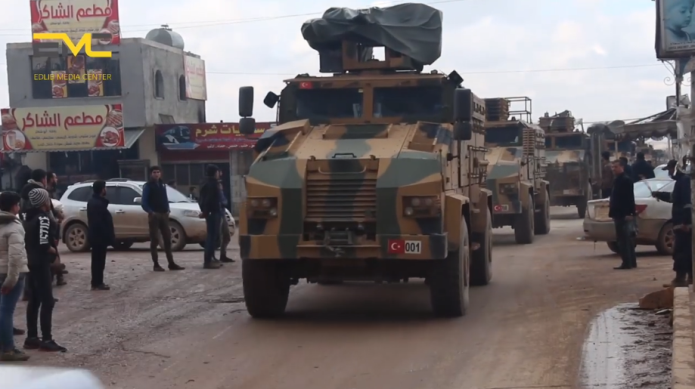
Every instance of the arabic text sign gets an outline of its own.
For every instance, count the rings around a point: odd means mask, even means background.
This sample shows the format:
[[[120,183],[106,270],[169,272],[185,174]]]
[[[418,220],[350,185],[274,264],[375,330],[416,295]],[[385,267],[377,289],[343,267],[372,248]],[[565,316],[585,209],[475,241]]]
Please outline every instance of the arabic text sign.
[[[256,132],[252,135],[245,135],[240,133],[238,123],[212,123],[157,125],[156,127],[157,143],[158,147],[170,150],[227,150],[249,148],[255,146],[256,142],[267,129],[271,128],[273,123],[265,122],[256,123]]]
[[[186,97],[190,99],[199,100],[207,100],[206,83],[205,63],[202,59],[186,55],[184,57],[185,80],[186,84]]]
[[[32,34],[47,33],[66,33],[72,42],[79,41],[86,34],[94,34],[92,44],[112,44],[116,45],[120,44],[120,29],[118,9],[119,0],[31,0]],[[38,38],[34,34],[34,42],[38,42],[42,38]]]
[[[96,148],[115,148],[124,146],[124,135],[122,109],[121,104],[107,105],[66,107],[23,108],[5,109],[1,110],[3,130],[2,134],[3,142],[2,152],[20,152],[32,150],[40,151],[85,150]]]
[[[74,56],[78,56],[83,48],[87,57],[98,58],[112,58],[112,51],[92,51],[92,38],[103,40],[110,39],[110,34],[97,34],[85,33],[75,45],[67,33],[35,33],[33,36],[34,40],[38,40],[42,43],[33,43],[34,56],[45,56],[43,57],[67,55],[59,51],[61,47],[60,42],[42,42],[47,40],[58,41],[62,41],[69,52]]]
[[[658,59],[672,59],[688,57],[695,55],[695,24],[692,16],[693,6],[690,0],[656,0],[657,13],[657,37],[656,41],[657,55]]]

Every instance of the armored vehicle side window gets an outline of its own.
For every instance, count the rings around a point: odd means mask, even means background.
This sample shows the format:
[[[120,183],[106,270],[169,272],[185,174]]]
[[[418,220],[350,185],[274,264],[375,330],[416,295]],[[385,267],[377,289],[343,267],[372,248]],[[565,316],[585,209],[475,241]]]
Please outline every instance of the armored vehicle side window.
[[[618,142],[618,151],[623,152],[630,152],[630,153],[634,152],[634,150],[635,146],[634,146],[633,142],[628,140],[629,141],[622,141]],[[615,143],[616,142],[613,141],[609,142],[609,150],[614,152],[615,148]]]
[[[507,126],[503,127],[495,127],[486,129],[485,139],[485,143],[493,144],[501,146],[507,145],[511,146],[516,145],[521,145],[522,141],[522,129],[518,126]]]
[[[583,144],[583,135],[578,135],[574,136],[561,136],[555,138],[555,147],[559,148],[568,149],[577,149],[582,148]]]
[[[545,141],[546,148],[550,148],[554,147],[552,145],[553,137],[547,137],[546,136]]]
[[[296,92],[296,119],[325,118],[358,118],[362,116],[363,92],[358,89],[349,89],[303,89]]]
[[[410,117],[426,119],[431,118],[436,115],[440,115],[444,106],[443,101],[443,93],[441,87],[403,87],[399,88],[374,88],[374,102],[373,111],[375,117]]]

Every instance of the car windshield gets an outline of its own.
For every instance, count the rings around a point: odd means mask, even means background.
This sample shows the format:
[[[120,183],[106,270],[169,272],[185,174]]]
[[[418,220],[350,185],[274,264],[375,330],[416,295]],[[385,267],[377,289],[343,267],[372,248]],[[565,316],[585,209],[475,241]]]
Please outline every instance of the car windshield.
[[[174,188],[173,188],[166,184],[167,196],[170,203],[182,203],[195,202],[189,198],[179,191]],[[145,184],[143,184],[139,186],[143,189],[144,185]]]
[[[296,103],[296,119],[325,118],[358,118],[362,116],[362,110],[363,94],[361,89],[355,89],[346,88],[342,89],[302,89],[297,91],[295,95]]]
[[[485,143],[492,144],[500,146],[507,145],[521,145],[522,137],[521,138],[522,132],[520,126],[506,126],[504,127],[495,127],[486,129],[485,136]]]
[[[634,183],[634,198],[650,198],[652,193],[661,189],[670,182],[665,180],[644,181],[645,180]]]
[[[442,99],[443,95],[441,87],[401,87],[397,88],[374,88],[374,101],[373,111],[375,117],[416,117],[426,118],[440,114],[444,107]]]

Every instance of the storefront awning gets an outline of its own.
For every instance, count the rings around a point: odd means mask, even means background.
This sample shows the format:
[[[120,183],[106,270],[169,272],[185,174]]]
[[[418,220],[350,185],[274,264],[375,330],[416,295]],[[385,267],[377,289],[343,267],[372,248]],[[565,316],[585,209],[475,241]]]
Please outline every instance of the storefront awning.
[[[125,139],[124,144],[124,146],[117,149],[130,149],[135,143],[142,135],[145,131],[144,127],[141,129],[128,129],[124,130]]]

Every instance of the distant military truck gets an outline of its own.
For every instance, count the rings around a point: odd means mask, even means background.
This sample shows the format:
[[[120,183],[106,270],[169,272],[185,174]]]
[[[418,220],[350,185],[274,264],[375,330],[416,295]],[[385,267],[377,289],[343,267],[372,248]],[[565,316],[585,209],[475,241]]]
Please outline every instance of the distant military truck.
[[[550,211],[549,182],[545,180],[545,163],[544,156],[545,142],[543,130],[538,126],[530,123],[530,108],[519,111],[509,111],[510,102],[524,101],[525,106],[530,107],[530,97],[504,98],[485,99],[488,114],[485,129],[485,144],[488,149],[486,156],[488,163],[486,182],[486,188],[493,192],[493,228],[510,226],[514,229],[515,239],[518,244],[529,244],[534,242],[534,235],[548,234],[550,230]],[[509,115],[523,115],[526,120],[514,116],[509,119]]]
[[[551,206],[576,206],[579,218],[584,218],[588,201],[593,199],[593,192],[589,177],[590,171],[590,161],[588,152],[589,146],[589,136],[575,129],[575,120],[570,111],[565,111],[551,116],[547,113],[539,119],[539,126],[545,131],[546,179],[551,183],[550,192]]]
[[[257,318],[283,315],[291,286],[301,279],[324,284],[346,281],[400,282],[413,278],[424,278],[430,290],[432,308],[437,315],[452,317],[464,315],[469,307],[469,286],[490,283],[492,255],[491,192],[482,187],[486,169],[484,139],[485,103],[461,85],[463,80],[458,74],[421,73],[422,65],[434,62],[440,56],[441,12],[423,4],[405,4],[383,9],[371,8],[368,25],[353,24],[354,14],[368,12],[345,9],[331,9],[329,18],[306,22],[302,28],[304,38],[320,53],[321,72],[333,74],[327,78],[301,75],[289,80],[279,96],[269,92],[264,101],[267,106],[278,108],[278,125],[265,132],[255,146],[256,157],[246,178],[247,197],[240,213],[239,240],[245,302],[250,315]],[[240,131],[245,134],[253,133],[253,87],[242,87],[239,95]],[[370,53],[379,44],[385,47],[385,60],[375,60]],[[383,19],[409,19],[409,26],[381,24]],[[346,25],[350,25],[351,36],[342,35]],[[371,40],[353,41],[360,33]],[[388,48],[399,43],[403,53]]]

